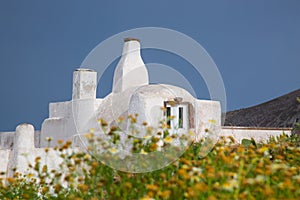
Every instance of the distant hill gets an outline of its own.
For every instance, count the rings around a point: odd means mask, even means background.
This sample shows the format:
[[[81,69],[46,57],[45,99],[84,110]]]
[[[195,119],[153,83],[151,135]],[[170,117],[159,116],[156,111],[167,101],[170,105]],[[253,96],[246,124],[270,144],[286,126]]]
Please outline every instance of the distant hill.
[[[300,89],[277,98],[267,102],[251,107],[228,112],[226,113],[225,126],[235,126],[256,127],[293,127],[295,122],[300,122],[300,104],[297,100],[297,97],[300,97]]]

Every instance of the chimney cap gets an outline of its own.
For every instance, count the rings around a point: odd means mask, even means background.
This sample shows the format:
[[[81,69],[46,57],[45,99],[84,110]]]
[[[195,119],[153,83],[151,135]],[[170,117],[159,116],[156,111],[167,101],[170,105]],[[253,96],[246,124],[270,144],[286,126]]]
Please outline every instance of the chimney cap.
[[[81,71],[92,72],[96,72],[92,69],[82,68],[78,68],[74,71]]]
[[[136,41],[140,42],[141,41],[137,38],[129,37],[125,38],[124,37],[124,42],[132,41]]]

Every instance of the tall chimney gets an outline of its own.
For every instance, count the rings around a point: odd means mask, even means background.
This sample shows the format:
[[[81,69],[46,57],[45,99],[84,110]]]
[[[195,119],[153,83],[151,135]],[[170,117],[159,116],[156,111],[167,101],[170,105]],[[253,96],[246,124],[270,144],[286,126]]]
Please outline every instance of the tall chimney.
[[[113,92],[116,93],[122,92],[129,88],[134,87],[136,87],[149,84],[148,72],[146,67],[141,57],[140,48],[140,43],[139,39],[133,38],[125,38],[124,41],[122,56],[116,68],[114,73],[113,88]]]
[[[90,69],[78,68],[73,73],[73,91],[72,98],[73,100],[84,99],[94,99],[96,98],[97,80],[97,72],[94,72],[96,71]]]

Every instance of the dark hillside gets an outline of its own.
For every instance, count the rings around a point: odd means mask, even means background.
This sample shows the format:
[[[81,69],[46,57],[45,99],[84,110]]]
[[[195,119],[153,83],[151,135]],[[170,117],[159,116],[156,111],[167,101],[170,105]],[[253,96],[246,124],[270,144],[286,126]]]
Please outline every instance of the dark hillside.
[[[293,127],[294,123],[300,121],[300,104],[297,99],[297,97],[300,97],[300,89],[292,92],[272,100],[255,106],[243,109],[227,112],[226,115],[225,126],[243,126],[250,127],[248,126],[255,127]]]

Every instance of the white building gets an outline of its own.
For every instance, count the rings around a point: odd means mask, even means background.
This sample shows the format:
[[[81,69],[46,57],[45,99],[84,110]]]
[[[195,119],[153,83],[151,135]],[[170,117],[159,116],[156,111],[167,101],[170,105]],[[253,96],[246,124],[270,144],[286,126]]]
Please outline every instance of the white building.
[[[138,113],[137,124],[141,124],[146,121],[150,126],[157,127],[160,120],[173,115],[174,119],[168,122],[171,128],[178,130],[180,132],[191,130],[196,134],[197,138],[204,137],[206,128],[210,128],[213,120],[215,133],[220,136],[233,136],[238,143],[244,138],[264,141],[272,135],[275,136],[280,135],[284,130],[286,134],[290,134],[290,129],[279,129],[231,127],[221,127],[221,109],[220,102],[207,100],[196,99],[184,89],[175,86],[163,84],[161,85],[150,85],[149,81],[147,69],[141,57],[140,50],[140,43],[138,39],[130,38],[125,38],[122,56],[115,70],[112,93],[102,99],[96,99],[97,79],[97,73],[89,69],[77,69],[73,74],[73,89],[72,100],[64,102],[50,103],[49,108],[49,118],[43,122],[41,131],[35,131],[31,125],[25,124],[18,126],[15,132],[0,133],[0,171],[7,171],[10,176],[11,169],[15,167],[20,171],[26,171],[25,163],[24,153],[28,154],[27,160],[33,161],[36,156],[41,156],[43,162],[51,166],[56,166],[58,158],[50,152],[50,158],[44,159],[44,148],[48,146],[54,147],[58,139],[76,141],[76,134],[86,133],[91,128],[96,128],[97,119],[102,118],[107,121],[109,125],[115,125],[119,116],[123,116],[126,119],[128,115]],[[46,137],[52,137],[50,144],[46,141]],[[123,128],[126,129],[126,123]]]

